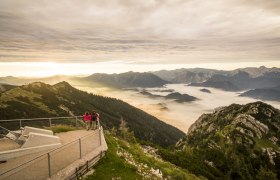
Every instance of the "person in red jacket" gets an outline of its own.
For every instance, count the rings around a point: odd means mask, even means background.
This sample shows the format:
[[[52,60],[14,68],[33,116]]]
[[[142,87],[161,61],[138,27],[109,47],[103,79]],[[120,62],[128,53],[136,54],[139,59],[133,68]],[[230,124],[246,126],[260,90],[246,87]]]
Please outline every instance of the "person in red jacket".
[[[87,130],[91,129],[91,125],[92,117],[88,112],[85,112],[84,116],[83,114],[83,119],[86,124],[86,128]]]

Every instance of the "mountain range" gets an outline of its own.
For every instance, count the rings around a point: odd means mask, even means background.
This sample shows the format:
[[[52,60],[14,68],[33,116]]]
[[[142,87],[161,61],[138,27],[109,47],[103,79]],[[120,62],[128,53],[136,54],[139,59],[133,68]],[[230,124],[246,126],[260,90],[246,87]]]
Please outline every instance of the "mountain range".
[[[280,68],[267,68],[263,66],[257,68],[253,67],[243,68],[236,69],[231,71],[227,71],[211,69],[196,68],[190,69],[185,69],[185,68],[173,70],[164,70],[151,72],[141,73],[133,72],[129,72],[118,74],[108,74],[96,73],[86,77],[79,78],[74,76],[70,76],[58,75],[49,77],[41,78],[22,78],[10,76],[4,77],[0,77],[0,83],[4,83],[21,85],[32,82],[42,82],[46,83],[51,84],[57,83],[61,81],[80,81],[95,82],[104,83],[104,85],[108,85],[122,87],[120,86],[137,87],[153,87],[160,86],[167,83],[200,83],[208,80],[216,75],[220,75],[230,77],[240,73],[240,72],[244,72],[248,74],[252,78],[263,76],[270,73],[280,72]],[[145,80],[146,82],[142,82]]]
[[[272,88],[276,87],[280,85],[280,72],[268,72],[261,75],[257,77],[251,77],[249,73],[243,71],[239,71],[239,72],[235,74],[230,76],[228,75],[215,75],[206,81],[201,83],[191,83],[190,86],[194,86],[211,87],[221,89],[227,91],[239,91],[251,89],[262,88]]]
[[[260,88],[247,91],[239,95],[245,97],[249,97],[262,100],[275,101],[280,101],[280,86],[276,87],[268,88]]]
[[[222,71],[210,69],[195,68],[193,69],[187,69],[181,68],[183,69],[171,70],[164,70],[152,72],[150,72],[165,80],[172,83],[187,83],[198,82],[202,82],[209,79],[210,78],[214,75],[217,74],[226,74],[226,71]]]
[[[258,68],[242,68],[230,71],[224,71],[218,70],[197,68],[191,69],[164,70],[160,71],[142,73],[132,72],[117,74],[106,74],[98,73],[85,77],[61,76],[61,75],[43,78],[34,78],[30,79],[24,78],[18,78],[10,76],[0,78],[0,83],[16,85],[21,85],[33,82],[42,82],[52,84],[54,84],[60,81],[67,81],[76,85],[81,84],[85,84],[97,87],[110,87],[122,89],[140,87],[144,88],[151,87],[160,87],[172,83],[186,83],[191,86],[208,87],[216,88],[227,91],[245,91],[257,89],[254,94],[258,91],[258,95],[252,95],[252,91],[242,95],[257,98],[265,100],[266,99],[280,101],[274,96],[280,96],[274,89],[280,86],[280,68],[267,68],[263,66]],[[262,89],[262,93],[260,93],[260,89]]]
[[[248,73],[251,78],[255,78],[261,76],[262,76],[267,73],[274,72],[280,72],[280,68],[274,68],[276,67],[271,68],[267,68],[264,66],[262,66],[258,68],[253,67],[234,69],[236,70],[227,71],[211,69],[196,68],[190,69],[185,69],[185,68],[174,70],[163,70],[159,71],[151,72],[152,73],[163,79],[172,83],[200,83],[208,80],[214,76],[217,75],[230,76],[228,77],[233,76],[239,73],[240,72],[244,72]]]
[[[97,83],[102,84],[106,86],[120,88],[142,87],[146,88],[147,87],[160,87],[168,83],[168,82],[151,73],[144,73],[130,72],[126,72],[128,73],[114,74],[104,74],[98,73],[91,75],[87,77],[76,79],[76,80],[84,82],[93,83]]]

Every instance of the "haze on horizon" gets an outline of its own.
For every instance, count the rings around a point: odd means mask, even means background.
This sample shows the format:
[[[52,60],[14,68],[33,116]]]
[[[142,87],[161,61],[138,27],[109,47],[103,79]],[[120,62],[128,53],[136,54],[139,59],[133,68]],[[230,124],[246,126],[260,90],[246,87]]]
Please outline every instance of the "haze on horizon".
[[[280,0],[253,0],[249,1],[243,0],[215,0],[211,1],[195,0],[147,0],[143,1],[125,0],[86,0],[82,1],[72,0],[59,0],[55,1],[41,0],[22,1],[18,0],[0,0],[0,75],[26,75],[43,76],[59,74],[88,74],[88,69],[98,72],[112,73],[116,72],[170,69],[194,67],[204,67],[220,69],[233,69],[239,67],[258,66],[265,65],[269,67],[280,67]]]

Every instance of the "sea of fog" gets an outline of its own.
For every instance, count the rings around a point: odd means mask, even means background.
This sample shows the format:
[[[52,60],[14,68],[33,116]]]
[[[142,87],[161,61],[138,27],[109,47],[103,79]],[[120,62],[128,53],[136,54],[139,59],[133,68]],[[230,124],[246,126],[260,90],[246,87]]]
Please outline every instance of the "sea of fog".
[[[178,103],[171,100],[167,100],[163,98],[153,98],[140,94],[136,89],[130,90],[119,90],[107,88],[96,88],[88,85],[82,86],[74,86],[77,88],[85,91],[104,96],[112,97],[120,99],[148,113],[173,126],[174,126],[183,131],[186,132],[192,123],[193,123],[204,113],[208,113],[212,112],[215,108],[223,106],[227,106],[233,103],[244,104],[257,101],[256,99],[237,96],[242,92],[229,92],[212,88],[206,88],[212,92],[210,93],[206,93],[199,90],[203,87],[198,87],[188,86],[184,84],[169,84],[161,88],[146,88],[145,90],[153,94],[162,95],[166,95],[172,92],[160,92],[163,90],[173,90],[182,94],[186,94],[197,97],[199,100],[191,102],[185,103]],[[280,103],[271,101],[264,101],[267,103],[279,109],[280,109]]]

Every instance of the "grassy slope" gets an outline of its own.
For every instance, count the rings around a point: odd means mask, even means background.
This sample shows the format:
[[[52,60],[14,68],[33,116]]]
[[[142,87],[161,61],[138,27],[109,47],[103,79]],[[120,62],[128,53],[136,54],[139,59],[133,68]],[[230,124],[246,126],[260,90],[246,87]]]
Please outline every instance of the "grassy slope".
[[[86,179],[110,179],[114,178],[129,179],[160,179],[164,178],[173,179],[204,179],[194,175],[190,173],[186,170],[181,169],[170,163],[157,158],[153,155],[145,153],[142,148],[140,144],[136,143],[128,143],[128,142],[115,137],[110,134],[106,133],[106,141],[109,148],[107,154],[98,164],[95,168],[95,172],[90,176]],[[154,172],[159,169],[163,176],[157,176]]]

